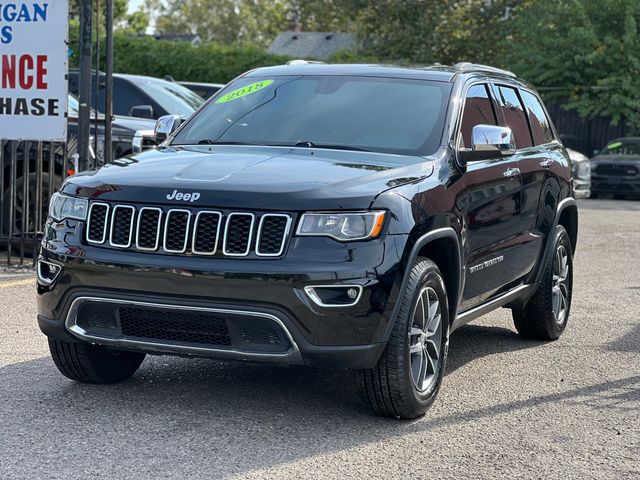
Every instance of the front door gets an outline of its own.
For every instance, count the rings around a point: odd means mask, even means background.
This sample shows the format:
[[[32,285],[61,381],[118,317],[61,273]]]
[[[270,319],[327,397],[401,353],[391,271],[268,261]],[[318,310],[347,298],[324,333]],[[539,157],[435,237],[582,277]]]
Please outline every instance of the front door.
[[[471,308],[507,287],[517,279],[517,238],[520,231],[521,193],[522,184],[516,155],[494,159],[479,159],[468,163],[463,178],[465,189],[462,205],[464,253],[466,276],[461,307],[461,311]],[[471,145],[471,133],[475,125],[484,124],[497,125],[496,108],[486,84],[475,84],[468,89],[461,123],[459,145],[468,149]]]

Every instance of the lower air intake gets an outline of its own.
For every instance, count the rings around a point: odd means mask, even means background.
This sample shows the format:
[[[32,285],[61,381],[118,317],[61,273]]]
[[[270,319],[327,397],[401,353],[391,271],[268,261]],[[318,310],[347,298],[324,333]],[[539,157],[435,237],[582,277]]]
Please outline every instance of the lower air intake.
[[[225,319],[216,313],[169,309],[133,307],[126,306],[119,308],[119,316],[122,333],[127,337],[176,343],[205,345],[210,346],[231,346],[231,341]]]

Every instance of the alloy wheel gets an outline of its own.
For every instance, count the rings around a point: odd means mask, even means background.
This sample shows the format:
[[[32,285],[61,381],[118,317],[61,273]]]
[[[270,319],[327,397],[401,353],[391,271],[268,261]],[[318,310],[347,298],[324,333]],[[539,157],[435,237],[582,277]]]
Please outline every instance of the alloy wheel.
[[[553,268],[552,299],[552,306],[554,315],[557,323],[562,325],[565,321],[569,303],[569,259],[567,250],[563,245],[559,245],[556,251]]]
[[[412,317],[412,321],[409,331],[409,349],[411,374],[414,387],[419,391],[425,391],[431,387],[436,380],[439,370],[442,354],[442,322],[440,302],[434,289],[430,287],[424,287],[420,293]]]

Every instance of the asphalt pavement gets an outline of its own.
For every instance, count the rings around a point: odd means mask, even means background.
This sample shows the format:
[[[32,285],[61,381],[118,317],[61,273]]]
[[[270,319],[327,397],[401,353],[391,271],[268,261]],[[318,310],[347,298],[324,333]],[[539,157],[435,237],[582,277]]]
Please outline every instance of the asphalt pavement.
[[[118,386],[91,386],[71,382],[58,373],[49,356],[45,338],[35,324],[35,298],[33,274],[23,270],[3,270],[0,276],[0,478],[120,479],[311,478],[399,478],[555,478],[632,479],[640,476],[640,201],[585,200],[580,202],[580,226],[572,311],[567,330],[559,341],[548,343],[521,340],[515,333],[508,310],[494,312],[452,335],[447,375],[436,403],[424,418],[414,421],[399,421],[374,417],[362,407],[352,373],[164,357],[148,357],[134,378]]]

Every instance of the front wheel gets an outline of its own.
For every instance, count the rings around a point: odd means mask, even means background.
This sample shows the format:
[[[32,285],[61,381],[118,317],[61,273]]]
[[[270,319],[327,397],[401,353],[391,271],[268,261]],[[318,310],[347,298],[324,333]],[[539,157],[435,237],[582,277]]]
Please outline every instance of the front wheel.
[[[401,307],[386,348],[375,367],[360,373],[361,387],[366,400],[376,414],[383,416],[406,419],[412,419],[423,415],[432,404],[439,390],[444,373],[448,351],[449,325],[449,316],[447,296],[442,275],[435,263],[428,259],[422,258],[416,261],[412,267],[408,285],[401,299]]]
[[[522,309],[513,309],[512,314],[516,329],[522,337],[541,340],[553,340],[558,339],[565,329],[568,319],[571,305],[573,272],[573,251],[570,239],[564,227],[560,225],[556,227],[553,243],[553,254],[544,266],[542,280],[533,296]]]
[[[111,384],[123,381],[132,376],[138,369],[145,357],[144,353],[121,351],[108,349],[104,346],[55,340],[49,339],[49,346],[51,355],[56,366],[63,375],[73,380],[84,383],[101,384]]]

